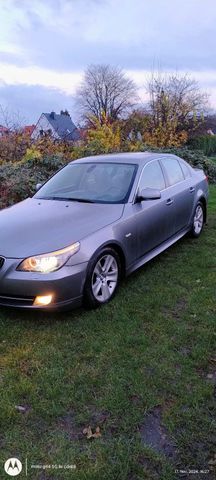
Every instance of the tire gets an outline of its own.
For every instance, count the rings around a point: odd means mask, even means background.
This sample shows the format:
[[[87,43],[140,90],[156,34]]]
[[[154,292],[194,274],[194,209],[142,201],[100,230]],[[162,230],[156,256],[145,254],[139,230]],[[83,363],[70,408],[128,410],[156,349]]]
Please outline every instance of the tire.
[[[121,276],[121,264],[119,256],[117,252],[113,248],[105,247],[96,254],[89,263],[85,285],[84,290],[84,305],[89,308],[96,308],[100,306],[109,302],[114,296],[118,287]]]
[[[193,221],[191,229],[191,233],[190,231],[192,237],[197,238],[199,237],[202,231],[204,224],[204,208],[202,203],[200,202],[198,202],[195,209],[193,217]]]

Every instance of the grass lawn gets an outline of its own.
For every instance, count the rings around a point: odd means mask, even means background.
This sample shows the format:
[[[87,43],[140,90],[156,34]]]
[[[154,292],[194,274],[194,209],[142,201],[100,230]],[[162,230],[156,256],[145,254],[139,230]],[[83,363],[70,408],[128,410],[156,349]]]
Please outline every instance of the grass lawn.
[[[95,480],[172,480],[180,478],[213,479],[215,427],[213,414],[215,370],[216,268],[216,187],[211,187],[208,223],[199,240],[186,237],[123,282],[114,300],[103,308],[91,312],[81,309],[67,313],[51,314],[0,309],[0,366],[0,413],[1,479],[10,478],[3,470],[3,463],[10,457],[17,457],[23,462],[23,471],[17,478],[25,478],[25,463],[27,458],[28,478],[35,480],[58,479]],[[100,426],[101,437],[88,439],[82,430],[89,425],[94,430]],[[75,465],[77,469],[55,468],[55,465]],[[32,465],[49,465],[54,468],[35,469]],[[205,473],[189,474],[189,469],[209,471]],[[19,411],[15,406],[24,406],[24,412]]]

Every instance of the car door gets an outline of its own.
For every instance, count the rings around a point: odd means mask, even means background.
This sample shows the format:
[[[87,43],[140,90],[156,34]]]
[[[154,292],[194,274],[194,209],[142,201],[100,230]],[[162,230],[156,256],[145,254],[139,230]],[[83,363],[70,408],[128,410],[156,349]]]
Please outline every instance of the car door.
[[[193,179],[190,174],[189,170],[185,163],[183,166],[183,161],[177,157],[171,155],[166,157],[161,157],[160,162],[164,172],[168,186],[169,196],[173,204],[173,217],[172,221],[173,225],[173,234],[175,234],[182,230],[188,226],[192,211],[194,202],[195,188],[193,184]]]
[[[136,220],[137,234],[137,257],[145,254],[162,243],[169,238],[172,234],[173,229],[172,224],[173,212],[173,203],[169,197],[170,193],[166,190],[166,184],[162,168],[158,160],[153,160],[145,165],[141,174],[138,189],[140,191],[145,188],[154,188],[161,191],[161,198],[154,200],[144,200],[140,202],[135,202],[132,207],[133,209],[133,214]]]

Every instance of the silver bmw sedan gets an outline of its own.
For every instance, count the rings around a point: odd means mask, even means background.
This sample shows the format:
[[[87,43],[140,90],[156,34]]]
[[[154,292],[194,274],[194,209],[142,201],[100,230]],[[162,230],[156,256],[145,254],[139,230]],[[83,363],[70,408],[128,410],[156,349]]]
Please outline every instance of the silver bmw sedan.
[[[89,307],[97,307],[111,300],[115,293],[122,277],[129,274],[166,249],[189,232],[194,238],[199,237],[206,219],[208,196],[208,182],[203,170],[193,168],[182,159],[171,154],[142,153],[140,152],[94,156],[73,161],[59,171],[44,184],[38,186],[37,192],[34,196],[0,212],[0,305],[36,309],[66,309],[84,304]]]

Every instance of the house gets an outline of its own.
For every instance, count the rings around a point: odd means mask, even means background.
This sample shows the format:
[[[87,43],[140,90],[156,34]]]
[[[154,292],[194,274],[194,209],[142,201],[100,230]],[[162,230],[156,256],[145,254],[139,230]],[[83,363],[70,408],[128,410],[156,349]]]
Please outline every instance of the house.
[[[75,141],[80,139],[79,131],[73,122],[68,112],[67,111],[57,114],[53,111],[50,113],[42,113],[30,137],[34,140],[47,135],[52,137],[53,139],[58,140]]]
[[[203,134],[212,135],[216,135],[216,115],[214,114],[204,116],[204,130]]]
[[[26,125],[28,126],[24,126],[23,129],[23,133],[27,135],[31,136],[34,129],[35,129],[35,125]]]
[[[1,125],[0,126],[0,137],[3,137],[9,134],[9,130],[8,128]]]
[[[208,129],[207,131],[207,135],[211,135],[212,136],[216,135],[216,131],[211,130],[213,129]]]

